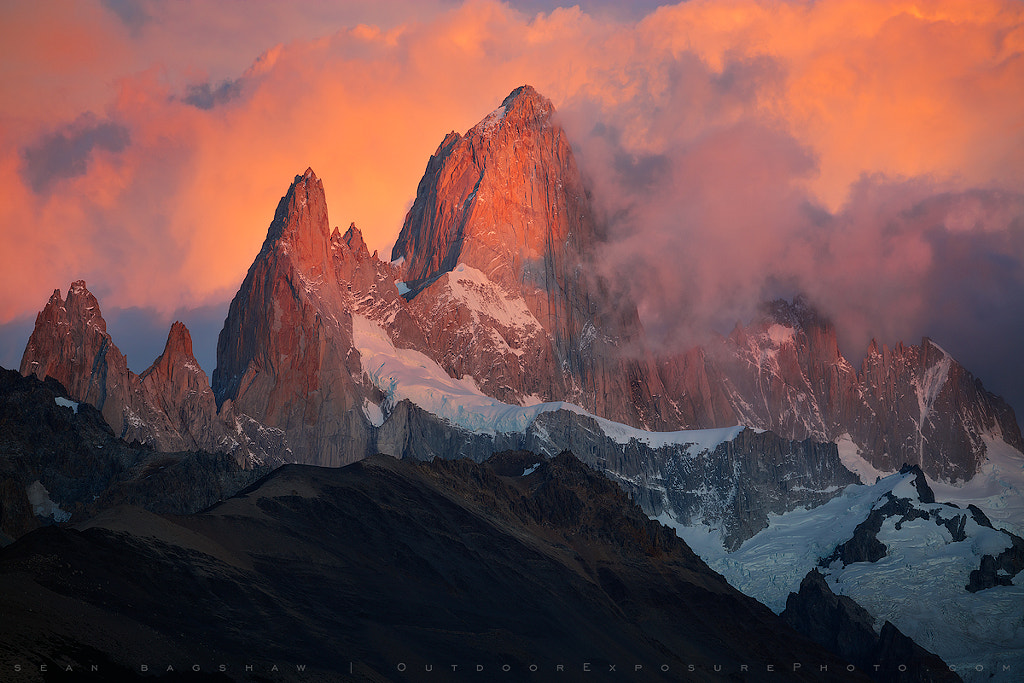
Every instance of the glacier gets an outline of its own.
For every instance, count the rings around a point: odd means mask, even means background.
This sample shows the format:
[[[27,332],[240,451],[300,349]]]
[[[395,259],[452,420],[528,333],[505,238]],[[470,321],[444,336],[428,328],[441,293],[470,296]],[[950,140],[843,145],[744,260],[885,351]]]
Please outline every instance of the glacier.
[[[983,555],[997,555],[1010,545],[1009,537],[998,528],[1017,529],[1021,520],[1008,511],[1019,510],[1024,460],[997,448],[992,451],[994,461],[987,464],[990,476],[979,475],[976,485],[936,487],[936,501],[947,493],[960,494],[955,507],[948,502],[922,503],[913,482],[914,474],[889,474],[873,484],[849,485],[840,495],[818,507],[769,516],[769,527],[743,543],[735,552],[726,552],[716,531],[707,527],[683,527],[665,514],[660,520],[670,525],[710,567],[724,576],[735,587],[780,613],[790,592],[796,592],[804,575],[853,535],[855,528],[888,499],[886,494],[910,500],[915,510],[940,514],[946,518],[964,515],[966,540],[956,542],[947,528],[928,518],[900,522],[892,517],[885,519],[876,538],[888,548],[886,556],[875,562],[832,563],[820,568],[834,593],[851,597],[876,619],[876,630],[887,620],[925,648],[939,655],[967,681],[1018,681],[1024,668],[1024,572],[1015,575],[1012,586],[997,586],[972,593],[965,589],[971,571],[979,567]],[[992,517],[994,529],[979,525],[965,508],[967,504],[1005,514],[1002,518]],[[985,507],[995,500],[1003,507]]]
[[[725,428],[663,432],[645,431],[593,415],[577,405],[563,401],[542,402],[524,406],[505,403],[483,394],[472,377],[453,378],[430,357],[416,350],[396,348],[385,330],[367,316],[353,314],[353,347],[360,353],[363,371],[374,385],[386,394],[388,403],[392,405],[407,399],[421,408],[457,426],[473,432],[493,435],[504,433],[525,433],[541,413],[565,410],[594,419],[605,434],[618,444],[626,445],[635,440],[656,449],[670,445],[688,446],[691,453],[713,450],[722,443],[733,439],[746,428],[740,425]]]

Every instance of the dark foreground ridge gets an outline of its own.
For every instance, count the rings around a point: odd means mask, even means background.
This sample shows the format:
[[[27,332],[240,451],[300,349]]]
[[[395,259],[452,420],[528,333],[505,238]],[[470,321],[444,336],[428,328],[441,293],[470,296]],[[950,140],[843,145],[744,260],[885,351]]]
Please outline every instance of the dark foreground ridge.
[[[918,645],[887,620],[879,633],[875,632],[871,615],[848,596],[836,596],[818,569],[812,569],[803,579],[798,593],[790,593],[785,610],[780,615],[783,620],[799,632],[823,646],[841,655],[880,683],[957,683],[962,680],[938,657]],[[899,671],[902,665],[907,671]]]
[[[66,388],[50,377],[45,381],[0,368],[0,545],[5,545],[35,528],[60,521],[80,522],[111,506],[128,503],[161,513],[183,514],[200,511],[229,496],[270,472],[270,467],[243,468],[232,455],[199,451],[160,452],[147,445],[128,443],[116,437],[102,414],[89,403],[70,401]]]
[[[428,680],[499,677],[506,666],[511,680],[604,680],[625,673],[639,680],[780,680],[817,680],[824,665],[834,680],[866,680],[858,673],[847,673],[846,663],[794,632],[764,606],[732,589],[667,528],[646,518],[619,488],[567,453],[545,461],[526,453],[505,453],[483,465],[461,460],[420,463],[376,456],[341,469],[285,465],[240,494],[199,514],[163,517],[129,505],[114,508],[75,528],[47,527],[28,534],[0,552],[0,666],[6,671],[57,662],[84,673],[93,665],[111,674],[203,671],[234,680]]]

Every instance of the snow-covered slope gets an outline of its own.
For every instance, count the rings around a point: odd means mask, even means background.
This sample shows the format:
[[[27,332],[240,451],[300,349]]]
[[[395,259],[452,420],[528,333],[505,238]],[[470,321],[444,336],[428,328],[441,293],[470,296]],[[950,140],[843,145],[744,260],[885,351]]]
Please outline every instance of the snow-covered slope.
[[[396,348],[385,330],[369,318],[353,315],[353,343],[360,355],[364,371],[375,385],[385,393],[391,405],[407,399],[423,409],[459,427],[483,434],[525,433],[541,414],[562,410],[591,418],[599,424],[604,434],[617,443],[625,445],[634,440],[656,449],[669,445],[686,446],[692,454],[713,450],[720,444],[736,437],[745,427],[739,426],[716,429],[657,432],[645,431],[592,415],[577,405],[565,401],[547,402],[524,406],[505,403],[484,394],[469,375],[460,379],[452,378],[432,359],[419,351]]]
[[[1024,456],[997,435],[985,434],[981,437],[985,443],[987,456],[976,475],[970,481],[953,484],[927,477],[927,482],[939,501],[955,504],[963,508],[972,504],[983,510],[996,528],[1002,528],[1024,537]],[[862,482],[870,483],[895,473],[877,470],[863,457],[860,450],[846,434],[837,441],[840,457],[845,467],[859,476]]]
[[[838,496],[819,507],[770,516],[769,527],[747,541],[735,552],[725,553],[716,533],[706,528],[677,528],[677,532],[717,571],[733,585],[781,613],[789,593],[796,591],[809,570],[819,566],[833,592],[853,598],[876,619],[876,629],[887,619],[925,648],[939,655],[967,680],[1016,681],[1024,669],[1024,573],[1014,574],[1003,568],[993,569],[996,580],[1013,583],[985,588],[980,573],[984,557],[999,558],[1005,551],[1007,565],[1019,568],[1024,559],[1008,532],[989,526],[983,514],[943,502],[924,502],[913,471],[889,475],[874,484],[849,486]],[[1004,453],[1002,458],[987,464],[988,482],[958,489],[938,489],[938,501],[950,492],[961,494],[958,502],[982,504],[1007,514],[994,525],[1019,528],[1020,476],[1024,461]],[[884,555],[873,561],[865,555],[873,537],[884,546]],[[880,525],[872,535],[869,518]]]
[[[987,459],[973,478],[960,486],[929,480],[929,485],[935,493],[937,500],[954,503],[962,507],[972,504],[983,510],[997,528],[1003,528],[1024,537],[1024,456],[1000,438],[986,435]]]

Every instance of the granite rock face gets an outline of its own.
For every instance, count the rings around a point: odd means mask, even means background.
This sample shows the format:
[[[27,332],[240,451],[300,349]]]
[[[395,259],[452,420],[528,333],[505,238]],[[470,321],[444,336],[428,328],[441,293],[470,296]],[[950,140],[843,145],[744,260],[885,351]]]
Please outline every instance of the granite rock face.
[[[769,514],[781,514],[802,506],[813,507],[822,504],[857,478],[841,465],[835,445],[783,439],[773,433],[744,429],[708,449],[698,445],[664,445],[657,448],[636,440],[623,445],[602,434],[592,419],[565,410],[542,414],[531,428],[525,447],[549,453],[552,446],[569,448],[591,467],[604,472],[621,486],[652,516],[667,514],[684,526],[700,524],[720,529],[723,543],[730,551],[768,526]]]
[[[396,405],[377,433],[377,450],[395,457],[420,460],[466,458],[482,462],[496,452],[515,450],[535,453],[534,463],[570,450],[582,461],[620,486],[652,517],[666,514],[682,525],[701,524],[721,530],[722,542],[731,550],[769,525],[769,515],[820,505],[857,479],[840,462],[835,444],[789,441],[769,432],[742,429],[723,436],[710,446],[691,444],[653,446],[634,439],[623,445],[605,434],[594,418],[564,409],[543,413],[522,433],[478,434],[449,424],[406,400]]]
[[[117,434],[127,435],[132,426],[129,412],[132,401],[131,387],[135,378],[128,368],[126,358],[112,342],[95,296],[88,290],[83,280],[71,283],[66,301],[62,299],[60,290],[55,290],[38,316],[21,361],[21,374],[34,375],[40,379],[52,377],[65,386],[75,400],[87,402],[98,409]]]
[[[427,339],[435,342],[432,355],[453,375],[470,374],[495,397],[514,404],[530,398],[573,401],[591,411],[631,425],[656,429],[675,423],[652,357],[643,350],[643,333],[635,305],[596,274],[595,253],[603,239],[570,146],[550,101],[527,85],[514,90],[496,110],[463,135],[449,133],[431,158],[392,254],[409,291],[406,297],[421,311],[420,320],[428,325]]]
[[[304,462],[339,467],[372,453],[371,426],[361,409],[364,398],[375,395],[374,387],[362,385],[359,356],[352,345],[351,294],[338,277],[322,182],[309,170],[297,177],[280,202],[262,248],[232,302],[218,341],[217,366],[213,376],[213,391],[220,405],[230,401],[235,411],[255,416],[265,425],[284,431],[295,457]]]
[[[212,445],[210,436],[222,430],[215,401],[205,373],[199,366],[192,352],[192,340],[189,332],[183,323],[175,321],[170,330],[163,352],[139,378],[147,404],[155,407],[173,424],[177,426],[176,432],[184,448],[200,448]],[[161,443],[162,451],[179,444]]]
[[[863,402],[859,407],[850,430],[855,442],[863,444],[865,452],[873,454],[871,461],[882,469],[897,469],[902,463],[918,464],[932,478],[953,481],[969,480],[986,458],[985,436],[1000,438],[1018,450],[1024,450],[1024,442],[1012,408],[1000,398],[986,391],[979,380],[930,339],[924,338],[918,346],[897,344],[893,349],[872,345],[859,373]],[[867,422],[864,417],[885,415],[887,410],[892,413],[891,418]]]
[[[180,321],[172,324],[163,353],[139,376],[128,368],[126,359],[107,332],[98,302],[82,280],[72,283],[65,302],[57,289],[37,318],[36,324],[23,355],[21,373],[42,379],[52,377],[65,387],[70,398],[96,407],[116,435],[128,442],[139,442],[160,451],[202,450],[231,453],[241,464],[280,463],[289,459],[289,451],[282,432],[265,428],[249,416],[237,414],[230,406],[218,411],[213,393],[192,352],[192,339],[187,329]]]

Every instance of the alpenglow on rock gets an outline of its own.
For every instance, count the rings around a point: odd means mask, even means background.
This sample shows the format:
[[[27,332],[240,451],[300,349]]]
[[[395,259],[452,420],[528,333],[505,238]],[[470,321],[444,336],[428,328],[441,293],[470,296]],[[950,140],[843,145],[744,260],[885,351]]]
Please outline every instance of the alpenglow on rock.
[[[553,104],[528,85],[515,89],[498,108],[463,135],[453,132],[446,136],[429,162],[392,253],[414,307],[429,313],[420,319],[432,328],[426,337],[438,341],[432,353],[453,375],[469,374],[502,401],[569,400],[599,414],[640,428],[665,429],[678,424],[649,354],[643,352],[643,333],[635,305],[625,295],[614,296],[612,284],[597,276],[595,254],[603,239],[566,134],[558,123]],[[473,324],[483,329],[472,335],[458,328],[468,322],[455,310],[468,303]]]
[[[87,288],[84,281],[72,282],[65,302],[57,289],[38,316],[21,361],[21,375],[57,379],[75,400],[91,404],[99,410],[115,435],[129,442],[137,441],[167,452],[194,450],[231,453],[242,464],[276,464],[291,459],[282,431],[266,428],[250,416],[236,413],[228,406],[219,412],[206,376],[193,355],[191,336],[183,323],[175,322],[171,327],[163,353],[139,376],[128,368],[127,360],[108,333],[97,299]]]
[[[219,404],[231,401],[237,411],[259,416],[262,422],[287,433],[290,446],[304,462],[335,467],[366,457],[372,449],[370,425],[361,408],[364,400],[378,395],[373,386],[362,386],[358,353],[352,347],[351,295],[336,274],[323,185],[310,168],[302,176],[296,176],[286,195],[281,199],[261,250],[230,305],[228,316],[218,339],[217,366],[213,376],[213,389]]]
[[[904,463],[918,463],[933,479],[968,481],[986,459],[985,439],[999,439],[1024,452],[1024,444],[1013,411],[929,339],[918,346],[871,347],[860,373],[840,354],[834,326],[804,299],[766,303],[762,316],[716,343],[652,359],[635,305],[596,275],[595,259],[605,243],[564,131],[549,100],[524,85],[464,135],[449,133],[431,158],[392,254],[410,304],[407,310],[426,340],[417,343],[392,330],[396,346],[416,348],[431,356],[454,377],[471,376],[483,391],[503,401],[570,400],[605,418],[648,429],[695,429],[744,424],[777,432],[787,438],[847,442],[880,471],[895,471]]]
[[[57,292],[42,312],[22,364],[22,372],[59,378],[76,398],[97,406],[118,434],[164,447],[230,448],[232,443],[286,433],[296,460],[325,465],[341,465],[374,453],[403,429],[386,424],[396,403],[393,387],[373,383],[353,338],[353,317],[373,321],[397,352],[417,351],[449,377],[513,408],[566,400],[594,416],[640,429],[665,431],[745,425],[778,433],[785,440],[835,442],[885,473],[914,462],[935,480],[968,481],[984,463],[992,440],[1024,450],[1014,412],[929,339],[916,346],[872,347],[859,372],[840,354],[834,327],[805,301],[770,303],[761,317],[708,345],[655,356],[648,347],[635,303],[599,274],[598,260],[607,243],[553,104],[528,86],[522,86],[464,135],[449,133],[429,161],[389,263],[370,254],[358,229],[331,230],[322,185],[310,169],[296,178],[278,206],[262,247],[232,303],[219,340],[211,406],[203,376],[173,328],[165,358],[137,379],[106,332],[94,297],[78,282],[64,301]],[[227,429],[208,428],[214,411]],[[437,452],[436,444],[420,444],[415,452]]]

